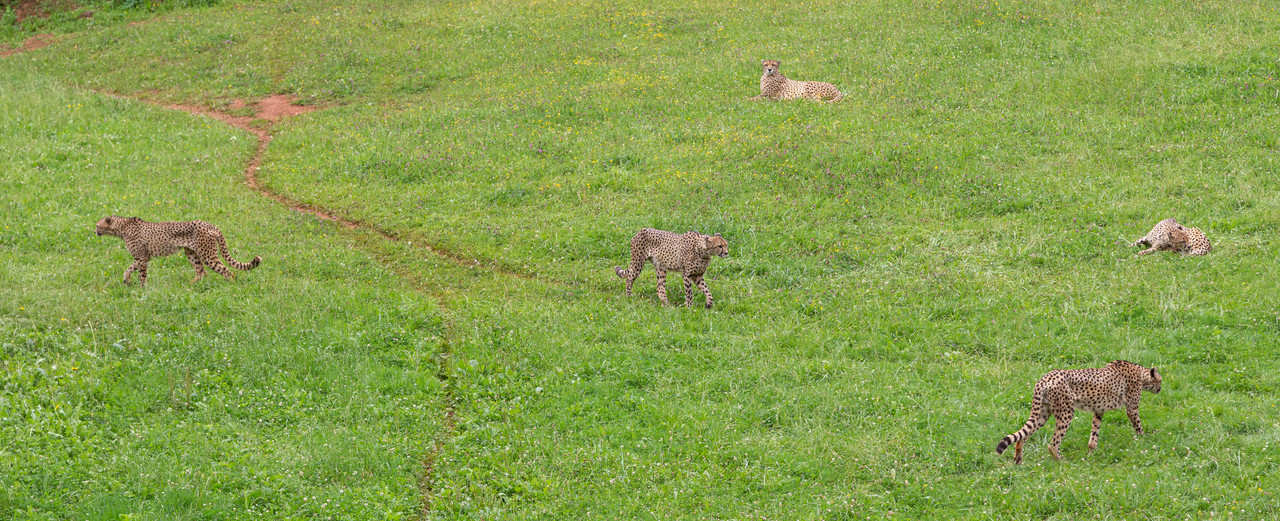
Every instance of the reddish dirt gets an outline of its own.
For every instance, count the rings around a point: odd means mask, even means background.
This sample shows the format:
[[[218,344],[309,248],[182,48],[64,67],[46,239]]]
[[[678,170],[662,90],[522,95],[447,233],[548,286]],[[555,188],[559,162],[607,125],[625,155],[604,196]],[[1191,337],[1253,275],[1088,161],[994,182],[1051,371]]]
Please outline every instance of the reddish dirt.
[[[258,113],[257,117],[269,121],[277,121],[282,118],[300,115],[315,110],[314,106],[301,106],[292,104],[292,97],[285,95],[275,95],[261,100],[256,104],[258,108]]]
[[[30,17],[43,18],[47,18],[52,12],[59,11],[70,11],[79,7],[73,0],[22,0],[14,9],[16,17],[16,21],[20,23]]]
[[[0,58],[4,58],[22,52],[39,49],[47,46],[51,44],[56,40],[56,36],[51,34],[40,34],[27,39],[20,47],[12,49],[0,50]]]

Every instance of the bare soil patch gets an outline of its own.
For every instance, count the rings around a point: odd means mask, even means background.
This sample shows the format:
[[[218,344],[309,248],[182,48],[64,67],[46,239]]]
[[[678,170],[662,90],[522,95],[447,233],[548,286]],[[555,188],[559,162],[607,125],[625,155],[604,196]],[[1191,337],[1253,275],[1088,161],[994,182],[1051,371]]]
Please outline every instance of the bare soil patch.
[[[4,58],[22,52],[39,49],[47,46],[56,41],[56,35],[50,34],[38,34],[28,39],[19,47],[11,49],[0,50],[0,58]]]

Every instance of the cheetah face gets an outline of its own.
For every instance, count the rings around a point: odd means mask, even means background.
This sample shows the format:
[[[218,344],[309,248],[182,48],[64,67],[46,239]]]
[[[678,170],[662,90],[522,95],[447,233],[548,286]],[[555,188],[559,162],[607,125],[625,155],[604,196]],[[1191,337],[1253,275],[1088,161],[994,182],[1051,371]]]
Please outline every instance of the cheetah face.
[[[724,239],[718,233],[713,236],[704,236],[705,246],[709,255],[717,255],[721,257],[728,257],[728,248],[727,241]]]
[[[775,60],[763,60],[762,62],[763,70],[765,75],[770,75],[775,74],[779,71],[780,67],[780,62]]]
[[[1162,377],[1155,368],[1151,368],[1144,384],[1144,389],[1157,394],[1159,393],[1161,389]]]
[[[105,235],[119,236],[118,230],[123,221],[120,217],[112,215],[105,217],[96,223],[96,235],[100,236]]]

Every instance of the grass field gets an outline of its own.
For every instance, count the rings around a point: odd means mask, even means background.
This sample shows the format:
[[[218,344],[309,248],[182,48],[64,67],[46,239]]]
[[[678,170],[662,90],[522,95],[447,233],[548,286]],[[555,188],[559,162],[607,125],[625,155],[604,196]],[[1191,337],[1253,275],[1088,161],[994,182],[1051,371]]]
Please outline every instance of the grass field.
[[[668,519],[1036,518],[1041,519],[1264,519],[1280,517],[1280,396],[1280,247],[1280,3],[857,2],[436,2],[236,1],[145,16],[113,7],[44,48],[0,59],[0,140],[6,160],[0,188],[0,510],[17,519]],[[1142,398],[1146,436],[1137,439],[1120,411],[1107,414],[1097,452],[1086,453],[1088,418],[1078,419],[1056,463],[1045,449],[1051,426],[1031,438],[1023,466],[994,453],[995,443],[1026,421],[1032,384],[1049,369],[1100,366],[1121,357],[1163,372],[1164,391]],[[161,220],[205,219],[219,225],[239,259],[264,256],[264,265],[228,283],[212,276],[194,285],[181,256],[154,261],[146,289],[118,282],[129,259],[119,239],[92,236],[93,222],[111,213]],[[627,239],[641,227],[723,233],[731,252],[707,273],[717,308],[659,307],[649,269],[629,299],[611,268],[626,261]],[[376,228],[348,229],[289,209],[247,187],[242,174],[256,138],[213,120],[130,100],[193,104],[236,113],[232,101],[284,93],[321,109],[275,125],[258,178],[272,191]],[[839,104],[755,102],[761,58],[779,59],[789,78],[834,82],[846,95]],[[1126,245],[1166,216],[1207,231],[1215,249],[1208,257],[1136,256]],[[39,27],[0,31],[15,43]]]

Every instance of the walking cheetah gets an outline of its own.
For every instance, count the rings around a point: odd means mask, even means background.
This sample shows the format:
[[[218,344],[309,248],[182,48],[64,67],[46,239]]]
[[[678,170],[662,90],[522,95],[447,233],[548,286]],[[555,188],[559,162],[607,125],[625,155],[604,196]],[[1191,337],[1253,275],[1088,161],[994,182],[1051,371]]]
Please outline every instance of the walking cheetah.
[[[832,102],[838,101],[842,96],[839,90],[830,83],[811,81],[798,81],[787,79],[779,70],[781,62],[774,60],[762,60],[763,72],[760,84],[761,94],[748,99],[753,100],[764,98],[779,100],[802,98],[812,99],[820,101],[828,99]]]
[[[625,271],[621,266],[614,266],[615,274],[626,282],[626,292],[630,297],[634,280],[639,276],[647,261],[652,261],[656,272],[658,298],[663,304],[669,305],[665,285],[667,272],[679,272],[683,275],[686,305],[692,305],[692,285],[696,285],[706,295],[705,308],[712,309],[713,299],[703,277],[713,255],[728,257],[728,242],[718,234],[707,235],[692,231],[681,234],[653,229],[644,228],[631,238],[631,263]]]
[[[1145,250],[1138,252],[1139,255],[1145,255],[1153,252],[1166,250],[1191,255],[1203,255],[1213,250],[1206,235],[1198,228],[1187,228],[1177,223],[1175,219],[1169,218],[1158,222],[1149,233],[1129,245],[1129,247],[1140,246],[1150,246]]]
[[[147,275],[147,264],[151,258],[171,255],[183,250],[197,273],[192,283],[202,280],[205,265],[228,280],[233,280],[233,275],[219,259],[220,252],[230,266],[245,271],[253,269],[260,264],[262,258],[257,256],[249,263],[242,263],[235,260],[229,254],[224,237],[215,226],[203,221],[165,222],[148,222],[135,217],[125,218],[113,215],[102,218],[96,225],[97,236],[109,235],[124,239],[128,253],[136,260],[124,271],[123,282],[128,285],[133,272],[138,271],[140,284],[145,286]]]
[[[1053,458],[1060,460],[1059,446],[1072,421],[1075,410],[1092,411],[1094,415],[1088,447],[1090,451],[1096,449],[1103,412],[1123,407],[1138,436],[1143,434],[1138,409],[1142,391],[1160,393],[1162,378],[1155,368],[1148,368],[1122,360],[1116,360],[1101,368],[1066,370],[1054,370],[1044,375],[1034,387],[1031,416],[1020,430],[1003,438],[997,445],[996,454],[1002,454],[1011,443],[1015,446],[1014,463],[1021,463],[1023,442],[1047,422],[1049,416],[1057,416],[1055,430],[1048,448]]]

